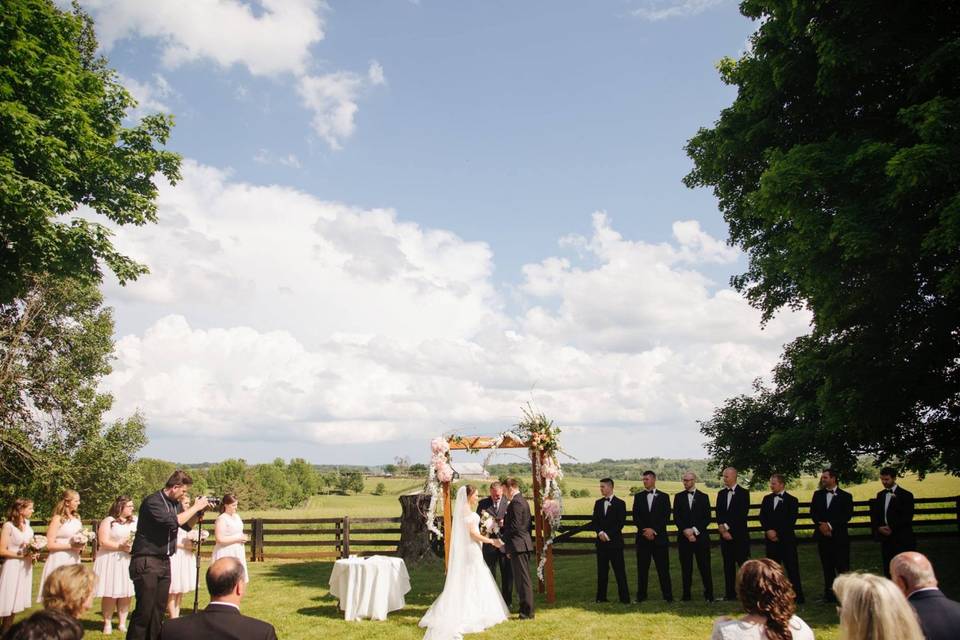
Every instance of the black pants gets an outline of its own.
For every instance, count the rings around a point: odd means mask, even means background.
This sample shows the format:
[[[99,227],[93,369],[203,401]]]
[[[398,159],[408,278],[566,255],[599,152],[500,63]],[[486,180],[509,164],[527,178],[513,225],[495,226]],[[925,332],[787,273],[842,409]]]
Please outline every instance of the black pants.
[[[642,537],[637,537],[637,553],[638,587],[637,597],[639,601],[647,600],[648,594],[649,569],[652,558],[656,566],[661,592],[665,600],[673,601],[672,586],[669,568],[669,549],[667,544],[657,544]]]
[[[521,553],[512,553],[510,557],[513,579],[516,589],[519,601],[519,612],[521,617],[533,617],[534,613],[534,599],[532,583],[529,568],[529,562],[530,552],[523,552]]]
[[[850,544],[848,539],[836,539],[823,537],[818,540],[818,549],[824,580],[824,599],[828,601],[835,601],[835,596],[832,590],[832,584],[837,575],[848,572],[850,568]]]
[[[682,578],[682,596],[685,600],[691,598],[693,570],[693,562],[695,557],[698,570],[702,581],[704,598],[711,602],[714,598],[712,575],[710,542],[706,533],[702,533],[694,542],[690,542],[682,535],[678,540],[678,547]]]
[[[484,560],[496,580],[497,574],[499,568],[501,587],[501,593],[504,600],[509,607],[512,602],[513,578],[512,573],[511,560],[503,553],[491,545],[488,550],[488,545],[484,545],[483,552]]]
[[[607,601],[607,595],[610,567],[612,567],[617,584],[619,601],[623,603],[629,603],[630,599],[625,569],[624,550],[622,545],[612,545],[608,543],[598,542],[596,546],[597,568],[597,583],[596,600],[601,601]]]
[[[131,559],[129,572],[134,584],[136,603],[129,625],[126,640],[155,640],[159,638],[170,587],[170,558],[165,556],[138,556]]]
[[[725,600],[736,600],[735,581],[738,567],[746,562],[750,557],[750,541],[748,535],[745,533],[730,540],[721,539],[720,544],[724,573]]]
[[[893,558],[900,553],[916,550],[916,541],[911,539],[903,540],[890,539],[890,537],[881,540],[881,554],[884,576],[890,579],[890,563]]]
[[[782,564],[793,587],[795,593],[798,600],[805,600],[803,592],[799,568],[798,553],[796,540],[781,540],[774,542],[766,540],[766,556],[771,559]]]

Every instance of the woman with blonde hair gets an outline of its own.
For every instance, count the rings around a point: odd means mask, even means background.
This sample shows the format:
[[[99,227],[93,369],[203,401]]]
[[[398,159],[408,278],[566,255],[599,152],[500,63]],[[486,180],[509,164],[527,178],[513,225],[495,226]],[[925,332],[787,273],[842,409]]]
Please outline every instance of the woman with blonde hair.
[[[15,614],[31,607],[31,596],[34,556],[29,547],[34,535],[29,520],[33,513],[33,501],[21,498],[14,501],[8,510],[7,517],[0,532],[0,557],[4,560],[0,572],[0,618],[2,622],[0,633],[5,632],[12,626]]]
[[[98,549],[93,568],[98,580],[94,596],[100,597],[104,622],[103,632],[106,636],[112,633],[112,618],[115,609],[118,616],[118,630],[125,633],[127,629],[126,623],[134,587],[129,571],[131,559],[130,552],[136,525],[133,500],[126,496],[119,496],[109,509],[108,516],[102,520],[98,528]]]
[[[50,573],[43,587],[41,595],[44,608],[62,611],[78,619],[92,607],[96,582],[96,576],[90,568],[81,564],[62,566]]]
[[[177,534],[176,550],[170,557],[171,575],[167,606],[168,616],[172,619],[179,617],[183,595],[195,590],[197,575],[197,559],[194,552],[195,548],[189,533],[178,527]],[[190,508],[190,496],[185,493],[180,500],[184,512]]]
[[[767,558],[746,561],[741,567],[736,578],[736,592],[746,615],[738,619],[720,618],[714,624],[711,640],[814,640],[814,635],[809,626],[795,614],[796,606],[796,597],[791,583],[778,563]]]
[[[48,556],[42,573],[37,601],[39,602],[45,582],[50,574],[56,569],[62,566],[77,564],[81,562],[80,554],[85,546],[85,542],[77,542],[74,537],[81,533],[83,526],[77,511],[80,501],[80,495],[75,490],[65,490],[54,509],[52,518],[46,532]]]
[[[892,581],[877,575],[862,573],[848,573],[838,576],[833,583],[833,590],[839,600],[838,611],[840,619],[840,637],[846,640],[925,640],[915,612],[903,594]]]

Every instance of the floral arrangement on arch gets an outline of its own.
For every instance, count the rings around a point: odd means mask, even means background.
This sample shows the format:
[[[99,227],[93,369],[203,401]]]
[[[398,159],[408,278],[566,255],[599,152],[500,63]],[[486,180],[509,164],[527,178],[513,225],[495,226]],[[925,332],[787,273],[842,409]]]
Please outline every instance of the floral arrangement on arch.
[[[431,496],[429,507],[426,516],[426,525],[429,531],[442,538],[444,533],[436,526],[436,512],[437,502],[442,490],[442,483],[449,482],[453,479],[454,472],[451,464],[450,447],[446,438],[441,436],[434,438],[431,442],[431,460],[427,484],[427,489]]]

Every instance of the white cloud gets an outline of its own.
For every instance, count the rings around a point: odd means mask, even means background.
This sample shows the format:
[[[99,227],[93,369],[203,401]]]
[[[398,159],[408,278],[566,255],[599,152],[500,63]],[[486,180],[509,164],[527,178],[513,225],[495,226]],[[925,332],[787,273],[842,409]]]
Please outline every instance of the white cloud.
[[[223,67],[239,64],[245,66],[253,75],[269,75],[279,73],[305,73],[310,56],[308,47],[324,39],[324,12],[326,5],[320,0],[260,0],[255,11],[254,5],[238,0],[164,0],[160,2],[113,0],[85,0],[82,4],[96,16],[98,35],[102,45],[108,51],[117,41],[134,36],[157,38],[163,42],[163,62],[171,68],[196,60],[209,60]]]
[[[259,164],[270,165],[278,165],[296,169],[300,169],[302,165],[298,157],[294,153],[285,154],[277,154],[265,148],[260,147],[252,159]]]
[[[679,17],[686,17],[700,14],[729,0],[643,0],[644,6],[633,10],[632,15],[651,21],[656,21]]]
[[[341,71],[320,76],[304,76],[298,79],[298,90],[305,106],[313,112],[312,125],[315,132],[334,150],[341,149],[343,140],[352,136],[355,129],[355,117],[359,108],[357,101],[362,92],[368,87],[382,85],[386,82],[382,66],[375,61],[370,64],[366,77],[350,71]]]
[[[595,214],[591,237],[569,237],[563,245],[581,250],[581,258],[554,256],[526,267],[520,293],[525,312],[508,313],[492,280],[493,258],[488,245],[403,221],[390,209],[367,210],[318,199],[288,187],[246,185],[215,169],[187,161],[177,188],[161,187],[159,225],[117,232],[117,246],[151,265],[152,274],[124,288],[108,286],[107,295],[127,329],[117,345],[117,361],[104,386],[115,394],[117,416],[144,409],[153,436],[182,438],[198,432],[219,445],[220,457],[232,456],[243,441],[286,443],[292,456],[299,444],[392,443],[391,449],[419,457],[429,435],[458,428],[495,433],[515,423],[520,405],[531,398],[566,429],[573,454],[586,458],[626,454],[697,455],[701,438],[694,423],[727,396],[748,390],[752,379],[770,372],[783,343],[807,328],[805,314],[789,314],[759,331],[759,315],[736,293],[714,287],[695,265],[734,259],[728,248],[690,221],[674,225],[675,242],[652,244],[623,239],[605,214]],[[641,450],[635,439],[670,433],[662,448]]]
[[[118,78],[121,83],[130,93],[137,102],[137,106],[130,114],[136,119],[148,114],[160,112],[171,112],[166,100],[176,94],[166,79],[161,74],[154,74],[151,81],[142,82],[119,73]]]
[[[368,78],[371,84],[376,85],[382,85],[386,83],[383,67],[378,61],[372,61],[368,69]]]

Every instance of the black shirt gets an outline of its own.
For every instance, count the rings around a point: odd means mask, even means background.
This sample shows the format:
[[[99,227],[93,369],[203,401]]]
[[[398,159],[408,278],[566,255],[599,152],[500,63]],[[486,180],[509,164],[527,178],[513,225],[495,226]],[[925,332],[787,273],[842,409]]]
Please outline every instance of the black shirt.
[[[167,497],[161,490],[146,497],[140,505],[136,531],[131,556],[170,556],[176,551],[177,529],[191,530],[189,524],[179,525],[177,517],[183,510],[180,503]]]

